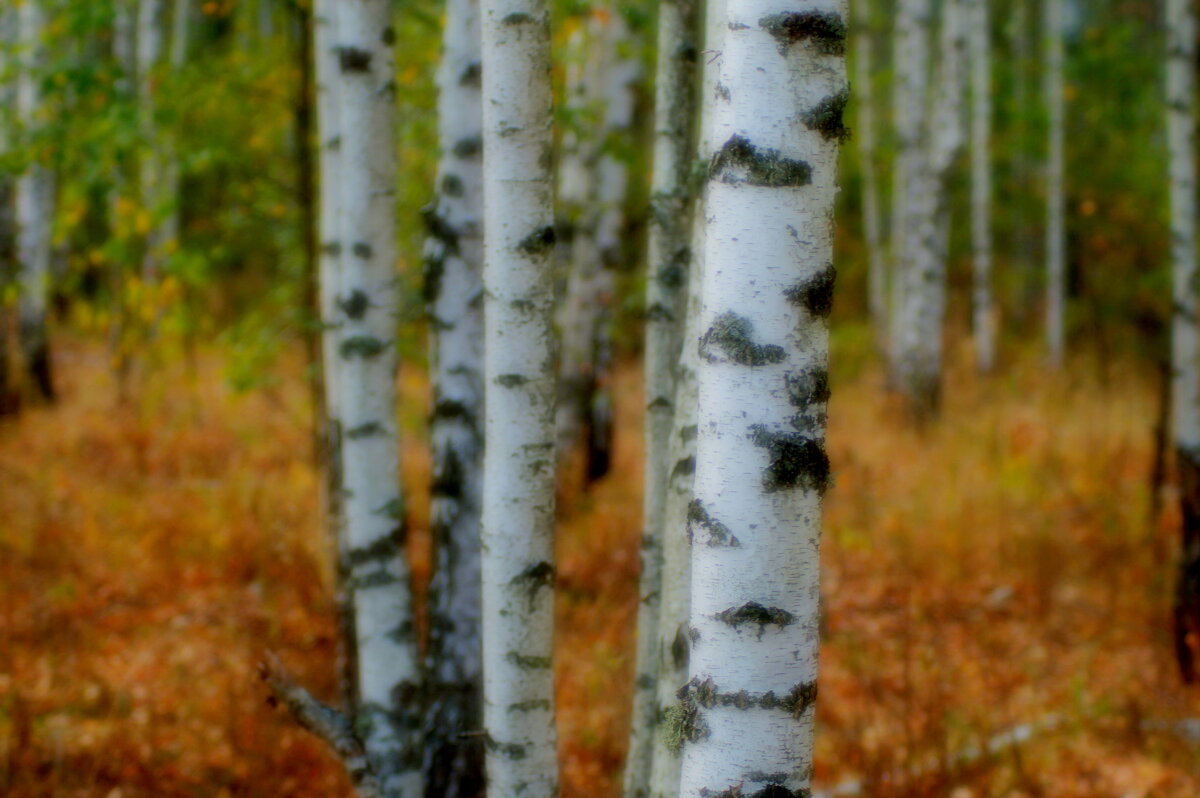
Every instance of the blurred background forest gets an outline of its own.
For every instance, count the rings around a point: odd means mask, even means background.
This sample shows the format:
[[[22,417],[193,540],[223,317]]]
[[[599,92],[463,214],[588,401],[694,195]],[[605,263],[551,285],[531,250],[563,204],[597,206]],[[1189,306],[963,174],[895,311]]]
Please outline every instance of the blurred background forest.
[[[50,334],[54,402],[17,374],[15,259],[11,241],[1,242],[8,373],[0,425],[0,793],[7,795],[336,795],[348,789],[339,764],[268,701],[254,668],[268,648],[325,696],[336,692],[333,570],[323,535],[313,440],[313,136],[306,0],[212,0],[188,6],[184,44],[168,43],[141,84],[120,57],[114,0],[50,0],[37,124],[18,124],[11,96],[0,103],[4,187],[36,163],[54,176]],[[950,256],[941,414],[915,425],[889,386],[871,325],[862,202],[864,169],[873,170],[887,199],[897,142],[890,123],[892,4],[869,3],[877,145],[867,164],[853,137],[842,149],[832,341],[829,449],[836,481],[827,498],[823,559],[825,612],[815,780],[831,796],[1188,796],[1200,794],[1200,697],[1178,678],[1170,621],[1180,513],[1167,469],[1165,405],[1170,285],[1162,6],[1150,0],[1068,0],[1065,5],[1066,355],[1061,367],[1047,366],[1044,322],[1047,110],[1043,95],[1043,33],[1039,0],[996,0],[991,7],[993,229],[998,358],[993,374],[976,374],[970,336],[971,276],[967,157],[949,171]],[[626,204],[625,268],[616,270],[613,468],[595,483],[569,469],[559,489],[557,675],[564,796],[618,795],[632,688],[641,503],[641,342],[652,91],[645,76],[638,93],[639,129],[613,150],[634,175]],[[418,601],[429,578],[427,380],[422,261],[437,165],[436,84],[442,15],[436,3],[396,2],[402,458]],[[654,3],[556,2],[556,85],[565,94],[572,31],[619,14],[628,25],[627,55],[652,74]],[[177,192],[139,191],[138,165],[157,157],[177,163]],[[603,109],[557,103],[561,136],[587,136]],[[0,81],[12,86],[16,59],[4,57]]]

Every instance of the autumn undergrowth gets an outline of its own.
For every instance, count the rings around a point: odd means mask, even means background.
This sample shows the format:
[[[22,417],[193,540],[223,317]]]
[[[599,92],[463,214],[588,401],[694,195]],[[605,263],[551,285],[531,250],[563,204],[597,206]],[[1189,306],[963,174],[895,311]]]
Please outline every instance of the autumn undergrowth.
[[[1155,379],[1150,370],[1079,355],[1061,375],[1049,371],[1034,352],[1015,353],[994,378],[974,377],[968,351],[952,351],[941,419],[918,430],[887,392],[865,336],[852,330],[835,338],[829,447],[834,469],[824,541],[824,623],[815,778],[824,789],[855,786],[863,796],[1192,796],[1200,793],[1200,745],[1179,722],[1200,717],[1200,696],[1178,687],[1167,628],[1175,523],[1169,485],[1160,518],[1149,518]],[[349,794],[337,762],[268,701],[254,670],[265,649],[275,651],[298,678],[325,699],[337,698],[331,572],[312,461],[308,396],[298,355],[281,358],[277,378],[243,394],[228,388],[226,351],[202,347],[193,359],[145,369],[132,401],[121,404],[103,348],[75,340],[60,348],[63,401],[0,425],[0,794],[11,796],[328,796]],[[615,390],[620,422],[613,475],[587,491],[570,475],[559,490],[558,691],[564,796],[618,796],[631,692],[640,516],[641,391],[636,363],[621,368]],[[404,478],[410,494],[410,548],[420,593],[428,579],[428,464],[422,430],[428,409],[424,379],[413,367],[401,371]],[[1029,724],[1028,739],[978,754],[995,735]]]

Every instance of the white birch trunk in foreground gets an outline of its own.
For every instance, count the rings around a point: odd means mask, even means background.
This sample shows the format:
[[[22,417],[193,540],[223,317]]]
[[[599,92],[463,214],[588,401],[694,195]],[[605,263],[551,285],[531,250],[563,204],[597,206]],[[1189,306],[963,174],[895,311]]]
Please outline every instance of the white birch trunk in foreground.
[[[20,268],[18,313],[19,337],[25,367],[43,398],[52,400],[54,392],[51,376],[47,315],[51,262],[51,240],[54,205],[52,172],[34,156],[17,179],[15,202],[17,260]],[[40,88],[45,59],[45,11],[40,0],[27,0],[17,8],[17,40],[20,47],[20,65],[17,81],[17,116],[25,143],[31,142],[39,133],[37,116],[43,102]],[[37,148],[27,145],[29,153]]]
[[[857,116],[857,134],[860,166],[862,177],[862,217],[868,268],[868,305],[870,318],[879,345],[886,345],[887,333],[887,280],[885,254],[882,247],[882,237],[879,207],[879,194],[875,162],[874,95],[873,88],[871,10],[869,0],[854,0],[852,10],[855,30],[854,45],[855,78],[854,85],[854,98]]]
[[[1064,177],[1063,22],[1062,0],[1045,0],[1044,11],[1045,31],[1045,76],[1044,90],[1049,120],[1047,170],[1046,285],[1046,328],[1048,355],[1052,364],[1061,365],[1064,349],[1065,281]]]
[[[1176,588],[1175,615],[1176,653],[1184,680],[1194,680],[1196,651],[1188,637],[1200,631],[1200,451],[1200,331],[1197,327],[1197,300],[1195,119],[1196,22],[1194,0],[1168,0],[1166,10],[1167,62],[1166,108],[1169,157],[1172,273],[1173,281],[1171,335],[1172,397],[1174,436],[1181,505],[1182,527],[1181,565]]]
[[[926,109],[930,71],[929,39],[931,0],[899,0],[895,24],[895,77],[893,85],[893,112],[898,151],[894,163],[890,244],[891,250],[891,282],[889,300],[888,353],[890,380],[895,387],[902,385],[902,343],[904,320],[902,312],[905,296],[909,227],[913,204],[920,196],[922,190],[921,173],[927,129]]]
[[[901,302],[899,309],[897,384],[918,417],[926,417],[937,411],[940,397],[949,233],[949,208],[947,190],[948,173],[963,145],[962,112],[963,91],[962,64],[965,37],[961,0],[944,0],[939,38],[940,55],[929,124],[913,184],[913,191],[905,204],[906,216],[899,221],[907,228],[903,237],[904,247],[900,255]]]
[[[481,50],[479,0],[448,0],[439,83],[439,138],[441,149],[436,204],[427,212],[426,279],[434,404],[430,431],[433,460],[431,521],[435,550],[435,567],[429,591],[429,641],[426,672],[425,739],[426,795],[453,798],[480,794],[483,784],[483,741],[459,735],[481,729],[483,680],[480,581],[480,530],[484,413],[483,230]]]
[[[663,606],[665,513],[675,469],[671,432],[676,414],[677,382],[691,260],[693,133],[696,100],[694,86],[698,54],[697,4],[692,0],[665,0],[659,4],[657,63],[655,87],[655,131],[646,297],[647,314],[644,371],[646,409],[643,531],[632,727],[624,777],[624,794],[629,798],[643,798],[651,794],[651,773],[659,735],[658,679],[664,665],[660,623]],[[677,579],[679,557],[675,558],[671,579]],[[690,495],[690,473],[678,477],[686,478]]]
[[[836,0],[802,3],[792,0],[730,0],[724,16],[727,27],[719,59],[718,96],[703,112],[712,115],[715,147],[709,172],[703,276],[695,498],[690,513],[692,560],[690,679],[669,721],[683,741],[681,794],[687,798],[763,794],[798,797],[810,792],[818,649],[820,501],[830,473],[824,448],[829,314],[834,280],[831,219],[836,191],[836,153],[845,134],[841,116],[848,97],[845,73],[846,8]]]
[[[482,3],[484,143],[486,342],[485,369],[487,393],[484,504],[482,526],[484,693],[488,788],[490,798],[549,798],[558,792],[553,679],[553,525],[556,452],[554,407],[556,388],[552,329],[554,294],[551,265],[554,242],[551,105],[548,7],[544,0],[486,0]]]
[[[179,203],[180,195],[179,131],[175,130],[167,142],[168,150],[164,157],[163,195],[168,204],[161,230],[161,239],[168,252],[178,245],[181,232]],[[191,0],[173,0],[171,44],[169,61],[173,72],[178,74],[186,64],[190,48],[190,33],[192,10]]]
[[[977,370],[983,373],[992,372],[995,362],[996,317],[992,299],[991,166],[991,122],[992,114],[991,91],[990,20],[987,0],[969,0],[968,40],[971,89],[971,219],[973,266],[972,295],[972,328],[974,338]]]
[[[335,297],[339,363],[334,392],[341,420],[342,509],[344,513],[343,574],[352,611],[357,684],[354,718],[385,796],[412,798],[421,794],[417,650],[410,595],[409,572],[404,555],[404,505],[400,488],[395,378],[396,260],[394,201],[396,179],[393,42],[389,0],[359,0],[335,3],[338,68],[331,89],[338,102],[340,137],[339,172],[327,189],[338,194],[338,274]]]

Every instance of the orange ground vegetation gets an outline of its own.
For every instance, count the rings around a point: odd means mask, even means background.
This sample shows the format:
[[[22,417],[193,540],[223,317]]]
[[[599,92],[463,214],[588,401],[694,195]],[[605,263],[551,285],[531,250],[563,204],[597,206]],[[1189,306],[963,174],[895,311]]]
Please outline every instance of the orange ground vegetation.
[[[824,552],[826,606],[816,778],[825,788],[856,783],[865,796],[1194,796],[1200,794],[1200,740],[1188,737],[1186,720],[1200,717],[1200,697],[1177,687],[1166,626],[1175,519],[1169,511],[1152,524],[1147,517],[1153,381],[1115,367],[1106,383],[1085,365],[1062,377],[1048,376],[1032,359],[985,383],[954,367],[942,422],[914,431],[884,395],[878,371],[846,356],[835,379],[829,442],[837,481],[829,496]],[[254,668],[266,648],[277,652],[297,677],[323,697],[335,693],[331,575],[320,525],[305,389],[296,368],[274,387],[239,396],[225,387],[219,352],[149,377],[136,405],[120,405],[102,352],[75,344],[60,354],[64,401],[0,427],[0,794],[8,796],[326,796],[347,794],[345,779],[321,745],[268,705]],[[615,474],[589,493],[565,485],[559,549],[559,697],[564,796],[616,796],[625,742],[632,663],[640,499],[640,388],[632,366],[618,379],[619,437]],[[411,493],[412,549],[418,580],[428,579],[427,459],[421,439],[426,390],[418,374],[404,372],[405,480]],[[1018,741],[995,737],[1014,728],[1030,732]]]

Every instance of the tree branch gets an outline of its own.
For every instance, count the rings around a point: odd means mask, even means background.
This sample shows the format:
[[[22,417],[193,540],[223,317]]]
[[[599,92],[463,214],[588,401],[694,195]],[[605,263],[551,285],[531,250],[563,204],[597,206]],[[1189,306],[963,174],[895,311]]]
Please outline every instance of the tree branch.
[[[267,651],[258,667],[260,677],[271,691],[273,703],[282,703],[300,726],[321,739],[338,755],[351,779],[360,798],[379,798],[382,793],[362,743],[355,733],[351,723],[345,714],[321,702],[296,682],[273,652]]]

